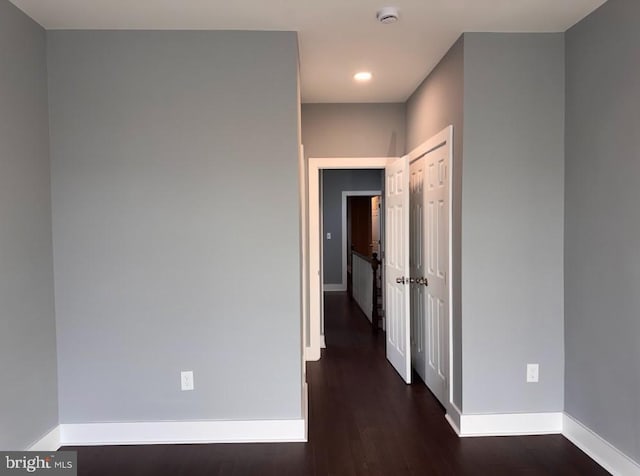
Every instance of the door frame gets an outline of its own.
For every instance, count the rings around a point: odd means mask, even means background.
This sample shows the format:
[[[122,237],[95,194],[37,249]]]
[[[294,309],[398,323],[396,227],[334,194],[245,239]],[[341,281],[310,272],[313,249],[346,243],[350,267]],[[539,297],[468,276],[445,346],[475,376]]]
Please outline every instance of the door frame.
[[[333,286],[323,284],[323,290],[328,291],[347,291],[347,218],[347,201],[349,197],[358,196],[374,196],[381,195],[381,190],[369,190],[367,191],[342,191],[341,206],[341,221],[342,241],[341,260],[342,258],[341,279],[341,283]],[[321,249],[321,257],[323,260],[324,253]]]
[[[323,285],[321,277],[322,251],[321,220],[320,171],[324,169],[383,169],[398,157],[354,157],[350,158],[308,158],[308,220],[309,230],[308,239],[309,245],[308,249],[309,253],[308,282],[309,291],[308,295],[309,311],[309,341],[305,347],[304,355],[305,361],[318,361],[321,356],[321,344],[324,340],[322,325],[322,307]]]

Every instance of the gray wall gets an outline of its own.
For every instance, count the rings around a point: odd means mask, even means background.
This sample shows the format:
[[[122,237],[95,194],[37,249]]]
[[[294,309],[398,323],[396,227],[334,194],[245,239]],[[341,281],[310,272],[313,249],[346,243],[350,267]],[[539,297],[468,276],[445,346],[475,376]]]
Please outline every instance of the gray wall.
[[[564,352],[563,343],[563,253],[564,154],[564,40],[563,34],[464,34],[464,155],[462,201],[462,253],[463,369],[463,406],[465,414],[563,411]],[[540,383],[526,384],[526,363],[540,363]]]
[[[462,410],[462,322],[460,300],[460,269],[461,191],[463,136],[464,50],[464,39],[462,36],[452,47],[432,72],[409,98],[407,104],[406,135],[407,153],[448,126],[453,124],[453,195],[452,212],[453,216],[452,227],[453,231],[452,256],[454,273],[452,313],[453,335],[453,398],[456,405]]]
[[[405,104],[387,103],[383,104],[302,104],[302,142],[304,146],[305,158],[352,157],[391,157],[400,156],[405,153]],[[337,195],[333,195],[329,204],[325,203],[324,221],[326,226],[340,234],[329,241],[324,234],[325,255],[324,262],[325,283],[339,283],[341,279],[341,226],[336,225],[340,220],[341,208],[336,206]],[[370,189],[372,175],[367,178],[344,178],[339,180],[349,187],[355,186],[363,188],[347,188],[343,190]],[[340,185],[330,185],[341,196],[337,191]],[[358,177],[348,174],[343,177]],[[366,173],[360,177],[367,177]]]
[[[400,156],[405,153],[405,104],[387,103],[389,104],[302,104],[302,139],[306,157],[391,157]]]
[[[382,170],[367,169],[363,170],[332,170],[323,170],[322,188],[323,192],[323,235],[324,249],[323,262],[324,284],[340,284],[342,280],[342,191],[383,191],[383,174]],[[329,241],[325,235],[330,232],[333,238]]]
[[[628,455],[640,462],[640,297],[640,146],[637,138],[640,127],[640,31],[638,27],[640,3],[635,0],[610,0],[605,5],[569,31],[566,36],[567,95],[566,102],[567,137],[566,146],[565,304],[566,366],[565,407],[567,412]]]
[[[293,32],[49,31],[48,36],[54,242],[61,423],[118,421],[301,418],[301,371],[299,259],[297,40]],[[179,370],[194,370],[195,391],[182,393],[179,388]]]
[[[51,217],[45,31],[6,0],[0,0],[0,323],[0,373],[2,380],[0,395],[0,449],[24,450],[58,424],[58,417],[51,225]]]

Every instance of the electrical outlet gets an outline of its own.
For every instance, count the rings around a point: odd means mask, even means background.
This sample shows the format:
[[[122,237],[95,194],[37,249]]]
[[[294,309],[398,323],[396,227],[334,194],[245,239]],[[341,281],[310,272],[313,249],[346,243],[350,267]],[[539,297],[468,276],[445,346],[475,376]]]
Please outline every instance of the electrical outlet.
[[[527,383],[538,383],[539,381],[539,364],[535,363],[537,364],[527,364],[526,379]]]
[[[326,234],[327,240],[331,240],[332,239],[332,235],[330,232]]]
[[[184,391],[194,390],[194,382],[193,371],[182,371],[181,374],[181,390]]]

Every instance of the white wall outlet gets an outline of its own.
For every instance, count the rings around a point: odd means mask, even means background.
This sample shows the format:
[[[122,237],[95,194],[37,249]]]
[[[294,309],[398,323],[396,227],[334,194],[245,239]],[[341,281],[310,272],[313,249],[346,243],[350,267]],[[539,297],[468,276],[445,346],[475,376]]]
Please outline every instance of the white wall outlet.
[[[331,240],[332,239],[332,235],[330,232],[326,234],[327,240]]]
[[[537,364],[527,364],[526,377],[527,384],[528,383],[538,383],[539,381],[539,364],[535,363]]]
[[[194,382],[193,371],[181,371],[181,390],[184,391],[194,390]]]

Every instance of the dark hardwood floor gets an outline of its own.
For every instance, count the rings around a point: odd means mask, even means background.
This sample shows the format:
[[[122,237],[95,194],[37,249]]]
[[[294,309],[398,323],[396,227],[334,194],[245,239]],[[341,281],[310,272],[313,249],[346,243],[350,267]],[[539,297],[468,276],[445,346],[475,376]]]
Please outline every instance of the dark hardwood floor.
[[[384,357],[384,333],[374,336],[366,318],[344,293],[330,293],[325,298],[327,347],[320,362],[308,363],[307,378],[309,383],[310,419],[309,443],[122,446],[65,448],[78,451],[79,475],[137,475],[141,476],[162,475],[258,475],[262,476],[355,475],[401,476],[406,475],[467,475],[471,476],[516,475],[528,476],[541,475],[584,476],[609,474],[561,435],[525,437],[458,438],[445,420],[442,408],[420,380],[409,386],[405,385]]]

